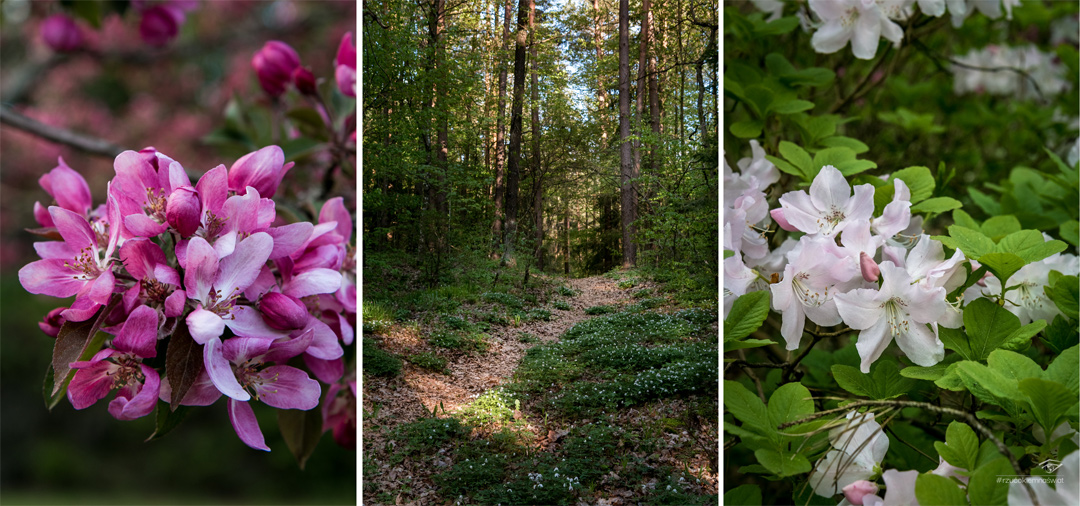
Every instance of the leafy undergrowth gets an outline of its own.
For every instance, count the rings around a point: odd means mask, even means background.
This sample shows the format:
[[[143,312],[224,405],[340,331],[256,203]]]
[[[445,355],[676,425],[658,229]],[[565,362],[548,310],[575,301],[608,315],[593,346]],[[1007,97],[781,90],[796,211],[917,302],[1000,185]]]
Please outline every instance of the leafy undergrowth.
[[[365,503],[470,504],[715,504],[717,500],[717,329],[715,308],[680,308],[674,296],[641,271],[617,272],[572,282],[533,275],[528,286],[521,286],[522,273],[508,268],[497,275],[462,274],[454,285],[433,289],[410,287],[430,295],[365,289],[365,311],[367,341],[383,354],[405,360],[397,376],[389,376],[379,360],[365,367]],[[428,397],[416,386],[427,381],[476,392],[457,404],[451,398]],[[410,416],[399,404],[419,401],[422,415]],[[459,299],[438,302],[440,292],[458,293]],[[595,306],[607,311],[601,316],[587,316]],[[479,386],[474,378],[488,378]]]

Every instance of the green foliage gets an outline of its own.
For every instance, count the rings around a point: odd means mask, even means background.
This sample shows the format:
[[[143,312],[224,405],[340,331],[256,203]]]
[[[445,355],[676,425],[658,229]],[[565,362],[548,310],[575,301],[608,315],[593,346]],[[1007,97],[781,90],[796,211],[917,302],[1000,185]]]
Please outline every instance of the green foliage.
[[[401,366],[401,360],[378,347],[376,343],[373,339],[363,338],[363,369],[365,374],[376,376],[395,376],[400,372]]]
[[[588,308],[584,311],[586,315],[600,315],[613,313],[617,310],[614,306],[608,305],[601,305],[597,306],[592,306]]]
[[[552,306],[556,309],[565,311],[569,311],[572,309],[571,305],[567,302],[563,300],[557,300],[552,303]]]
[[[510,420],[513,414],[513,401],[502,389],[492,389],[484,393],[462,410],[462,415],[467,422],[474,425],[482,425]]]
[[[449,374],[447,367],[448,361],[434,353],[430,352],[424,352],[408,356],[409,361],[418,366],[438,373]]]
[[[770,307],[770,295],[768,291],[754,291],[746,294],[735,300],[724,323],[724,346],[725,352],[743,348],[748,348],[772,344],[771,340],[749,339],[744,339],[759,328],[767,317]]]
[[[878,400],[894,398],[903,395],[907,395],[914,389],[916,382],[902,376],[899,369],[894,361],[886,359],[880,359],[871,366],[870,374],[864,374],[857,368],[839,364],[832,366],[832,372],[838,385],[852,394]]]

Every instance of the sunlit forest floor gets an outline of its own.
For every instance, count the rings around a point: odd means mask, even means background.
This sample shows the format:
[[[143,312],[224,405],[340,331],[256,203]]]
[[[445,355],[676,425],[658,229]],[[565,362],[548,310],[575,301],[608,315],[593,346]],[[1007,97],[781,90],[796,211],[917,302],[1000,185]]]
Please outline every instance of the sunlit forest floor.
[[[476,296],[464,295],[458,304],[420,299],[426,311],[406,311],[411,299],[365,299],[363,412],[364,503],[373,504],[715,504],[717,500],[717,323],[714,309],[688,307],[638,271],[613,271],[605,275],[572,280],[534,275],[523,289],[520,277]]]

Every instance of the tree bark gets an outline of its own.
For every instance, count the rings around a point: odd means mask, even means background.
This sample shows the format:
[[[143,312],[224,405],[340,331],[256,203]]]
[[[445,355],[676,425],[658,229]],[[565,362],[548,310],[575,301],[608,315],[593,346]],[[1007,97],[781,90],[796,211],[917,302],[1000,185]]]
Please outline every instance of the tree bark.
[[[523,117],[522,119],[525,77],[525,58],[528,33],[527,26],[530,13],[534,7],[532,0],[519,0],[514,67],[514,80],[510,132],[510,144],[508,152],[506,195],[506,230],[503,255],[501,263],[505,265],[514,259],[513,247],[517,230],[517,223],[519,203],[520,158]]]
[[[538,65],[536,36],[535,0],[530,0],[529,30],[530,34],[531,84],[531,98],[532,162],[531,167],[533,187],[533,202],[535,253],[538,270],[542,272],[544,268],[544,253],[543,242],[544,238],[543,215],[543,174],[541,168],[540,148],[541,144],[541,130],[539,110]]]
[[[608,98],[607,91],[603,78],[602,73],[598,72],[597,81],[598,122],[600,123],[601,135],[600,150],[602,151],[606,149],[608,145],[608,124],[605,118]],[[597,66],[599,66],[603,56],[602,47],[603,36],[602,29],[602,25],[603,17],[600,10],[599,0],[593,0],[594,20],[593,35]]]
[[[633,223],[636,219],[637,205],[636,191],[632,183],[634,176],[634,162],[632,158],[630,135],[630,103],[629,99],[630,83],[629,60],[629,13],[628,0],[620,0],[619,5],[619,92],[620,138],[621,214],[623,266],[632,267],[636,262],[636,249],[632,239],[635,231]]]
[[[495,215],[492,227],[493,242],[496,246],[493,250],[493,255],[497,255],[497,249],[504,239],[503,235],[504,219],[504,199],[505,193],[504,170],[505,150],[504,143],[506,95],[507,81],[507,64],[505,57],[509,55],[510,45],[511,0],[506,0],[504,6],[503,49],[500,60],[499,84],[497,106],[497,119],[495,157],[495,182],[494,199]]]

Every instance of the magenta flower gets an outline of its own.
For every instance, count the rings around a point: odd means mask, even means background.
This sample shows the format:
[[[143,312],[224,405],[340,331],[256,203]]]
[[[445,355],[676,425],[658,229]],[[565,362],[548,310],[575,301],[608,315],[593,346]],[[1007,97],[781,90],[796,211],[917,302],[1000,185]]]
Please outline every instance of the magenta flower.
[[[187,245],[184,284],[188,298],[198,302],[197,308],[189,314],[186,320],[193,339],[200,344],[206,344],[211,339],[220,337],[226,325],[239,335],[261,330],[265,326],[256,310],[246,306],[236,306],[236,301],[255,280],[270,254],[273,241],[267,233],[256,233],[238,243],[230,255],[219,258],[217,252],[201,237],[193,237]]]
[[[115,181],[118,191],[117,198],[122,212],[125,229],[134,237],[154,237],[166,231],[169,227],[167,215],[168,198],[176,188],[191,185],[186,173],[180,164],[170,159],[165,167],[160,167],[163,160],[159,159],[159,169],[155,169],[143,154],[128,150],[118,155],[114,162],[116,174]]]
[[[69,321],[83,321],[91,317],[103,305],[107,303],[114,290],[115,280],[112,270],[112,255],[116,247],[121,231],[119,208],[110,186],[108,200],[108,222],[100,222],[103,229],[95,231],[85,217],[63,208],[55,206],[49,208],[50,216],[64,241],[35,243],[35,248],[42,258],[23,267],[19,272],[20,282],[28,292],[63,298],[77,296],[71,307],[61,313]]]
[[[186,301],[185,291],[178,289],[181,284],[179,274],[169,265],[164,253],[158,245],[146,238],[136,238],[126,241],[120,249],[120,257],[127,271],[137,281],[124,294],[123,300],[125,311],[130,311],[140,304],[147,304],[156,308],[163,308],[163,317],[176,317],[181,315]]]
[[[331,430],[335,441],[341,446],[348,449],[355,449],[356,441],[355,435],[356,425],[356,402],[357,396],[355,380],[348,380],[347,386],[340,383],[333,383],[329,387],[322,403],[323,431]]]
[[[228,172],[228,189],[235,192],[239,195],[245,195],[247,186],[254,187],[262,197],[267,198],[273,197],[286,172],[294,166],[293,162],[285,163],[283,150],[274,144],[243,156],[234,163]]]
[[[167,44],[179,34],[179,29],[185,17],[181,11],[164,6],[154,6],[143,11],[139,26],[140,35],[144,42],[152,46],[163,46]]]
[[[196,232],[201,225],[202,212],[200,199],[195,189],[189,186],[182,186],[177,188],[170,194],[166,207],[166,214],[167,222],[185,238]]]
[[[155,357],[158,331],[158,317],[154,309],[141,305],[131,313],[109,348],[102,349],[89,361],[72,362],[71,367],[77,370],[68,388],[68,397],[75,409],[83,409],[103,398],[113,389],[119,389],[118,395],[109,405],[108,411],[118,420],[132,420],[147,415],[154,409],[159,395],[160,377],[155,369],[142,363],[142,359]]]
[[[266,323],[274,329],[290,331],[299,329],[304,327],[310,315],[305,304],[295,297],[278,292],[270,292],[263,296],[259,303],[259,308]]]
[[[39,178],[39,185],[56,201],[56,205],[87,217],[92,207],[92,199],[89,187],[85,179],[77,172],[72,169],[59,156],[58,166]],[[47,209],[38,202],[34,202],[34,216],[42,227],[53,227],[54,225]]]
[[[357,77],[356,73],[357,55],[356,48],[352,40],[352,32],[348,32],[343,37],[338,50],[335,61],[336,66],[335,71],[335,76],[340,90],[345,96],[356,97],[356,83]]]
[[[41,36],[49,47],[55,51],[60,52],[69,52],[80,48],[84,43],[82,35],[73,19],[64,14],[59,13],[51,16],[44,21],[41,26]]]
[[[289,45],[279,41],[269,41],[252,57],[252,63],[261,86],[271,97],[278,97],[283,94],[292,80],[293,71],[300,66],[299,54]]]
[[[252,448],[269,451],[250,405],[245,402],[253,398],[275,408],[309,410],[318,406],[321,389],[318,382],[312,379],[302,370],[286,365],[267,365],[272,362],[283,362],[303,352],[311,342],[313,332],[306,332],[297,338],[281,341],[257,337],[234,337],[223,342],[218,338],[211,339],[204,348],[204,354],[210,379],[221,392],[230,398],[228,402],[229,417],[237,434],[243,442]]]
[[[298,66],[293,72],[292,77],[293,83],[299,92],[305,95],[313,96],[317,94],[316,81],[312,72],[304,67]]]

